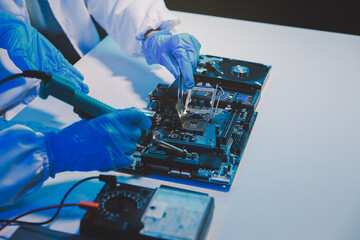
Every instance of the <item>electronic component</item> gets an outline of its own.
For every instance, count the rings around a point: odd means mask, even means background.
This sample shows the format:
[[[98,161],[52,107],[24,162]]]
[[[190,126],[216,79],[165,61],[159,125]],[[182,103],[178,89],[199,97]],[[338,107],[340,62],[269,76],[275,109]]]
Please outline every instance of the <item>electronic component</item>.
[[[157,139],[174,146],[189,154],[182,154],[169,151],[166,146],[153,143],[145,146],[139,146],[133,156],[133,163],[131,167],[120,170],[141,173],[146,175],[153,174],[162,175],[207,183],[216,186],[221,186],[222,189],[230,187],[237,171],[244,149],[257,116],[256,107],[259,101],[262,87],[265,83],[271,67],[265,65],[243,61],[212,56],[201,55],[197,67],[194,71],[195,87],[187,92],[179,91],[176,80],[172,85],[160,84],[149,94],[149,101],[148,110],[156,111],[153,118],[152,132],[156,133]]]
[[[104,239],[162,239],[195,240],[204,239],[211,220],[214,207],[214,199],[206,194],[164,186],[154,189],[141,187],[125,184],[116,183],[114,184],[106,184],[96,198],[95,202],[99,203],[99,208],[97,212],[89,210],[82,219],[80,227],[81,236],[82,235]]]
[[[271,67],[262,64],[238,60],[212,56],[206,55],[201,55],[199,59],[198,65],[194,73],[195,81],[203,82],[207,82],[214,86],[219,83],[221,83],[221,87],[228,90],[235,89],[240,89],[243,91],[254,91],[261,90],[266,81],[269,72]]]
[[[226,187],[230,187],[235,176],[242,155],[257,115],[255,110],[260,98],[261,90],[269,75],[270,67],[262,64],[206,55],[200,55],[197,67],[194,71],[195,87],[187,93],[182,86],[178,87],[177,83],[183,82],[181,77],[170,86],[165,84],[159,84],[149,95],[150,102],[146,111],[149,116],[150,113],[153,123],[151,129],[144,134],[133,156],[133,161],[130,167],[121,169],[121,171],[133,171],[147,175],[152,174],[158,174],[208,183]],[[115,109],[74,89],[72,84],[55,74],[43,76],[39,96],[46,98],[49,94],[74,106],[77,113],[86,118],[96,117],[115,110]],[[152,133],[156,134],[156,138],[153,137]]]

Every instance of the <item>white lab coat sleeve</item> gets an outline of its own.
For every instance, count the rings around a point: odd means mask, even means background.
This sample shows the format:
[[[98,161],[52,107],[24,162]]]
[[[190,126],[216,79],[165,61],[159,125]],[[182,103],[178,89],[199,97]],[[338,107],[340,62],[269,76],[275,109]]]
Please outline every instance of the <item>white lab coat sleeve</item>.
[[[38,189],[49,176],[49,161],[47,153],[47,149],[44,136],[43,134],[23,125],[14,125],[0,117],[0,177],[0,207],[12,204]]]
[[[157,28],[169,30],[175,34],[180,23],[180,19],[175,16],[167,9],[163,0],[85,0],[85,3],[90,13],[95,19],[119,45],[126,54],[130,56],[142,56],[142,42],[144,39],[144,35],[148,30]]]
[[[27,11],[26,6],[25,0],[17,0],[11,1],[1,0],[0,3],[0,12],[8,13],[9,14],[20,20],[26,22],[24,23],[30,24],[30,21],[29,16]]]

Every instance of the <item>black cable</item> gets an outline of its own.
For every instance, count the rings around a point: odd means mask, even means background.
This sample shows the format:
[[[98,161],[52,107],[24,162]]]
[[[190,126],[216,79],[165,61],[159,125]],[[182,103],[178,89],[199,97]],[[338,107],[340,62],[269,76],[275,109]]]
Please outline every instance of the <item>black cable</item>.
[[[46,210],[55,208],[59,208],[71,206],[79,206],[79,207],[84,209],[88,209],[88,207],[95,208],[97,209],[99,205],[98,203],[90,202],[82,202],[78,203],[72,203],[59,205],[55,205],[51,206],[43,207],[26,212],[15,217],[9,220],[4,224],[0,227],[0,231],[2,231],[4,228],[17,221],[16,219],[18,219],[33,213]]]
[[[48,220],[41,222],[29,222],[19,221],[15,221],[12,223],[20,224],[37,225],[42,225],[47,224],[54,220],[58,215],[61,209],[61,207],[59,207],[54,215]],[[73,185],[66,193],[62,199],[60,203],[61,204],[63,204],[67,197],[74,188],[83,182],[88,181],[86,180],[96,179],[100,177],[98,176],[92,176],[94,177],[89,177],[81,180]],[[0,220],[0,222],[8,222],[8,220]]]
[[[51,78],[51,74],[46,73],[41,71],[29,70],[27,70],[21,73],[12,75],[5,78],[0,81],[0,86],[14,79],[22,77],[37,78],[45,81],[49,81]],[[59,207],[54,215],[49,220],[41,222],[34,222],[15,221],[12,223],[20,224],[39,225],[43,225],[49,223],[55,219],[58,215],[61,209],[61,207]],[[86,178],[78,182],[71,187],[64,196],[60,204],[60,205],[63,204],[67,197],[74,188],[83,182],[87,181],[88,180],[100,178],[101,174],[100,176],[97,176]],[[8,220],[2,219],[0,219],[0,223],[3,222],[8,222]]]
[[[74,184],[66,193],[62,199],[61,203],[59,204],[61,205],[64,203],[67,197],[73,189],[83,182],[94,179],[98,179],[105,182],[110,183],[116,182],[116,176],[108,175],[101,175],[97,176],[94,176],[83,179]],[[54,215],[49,219],[45,221],[41,222],[33,222],[17,221],[11,222],[17,224],[37,225],[44,225],[49,223],[53,221],[58,215],[61,209],[61,207],[59,207]],[[5,220],[1,219],[0,222],[7,222],[10,220]]]
[[[22,77],[37,78],[47,82],[47,81],[51,80],[51,74],[40,71],[30,70],[26,70],[21,73],[12,75],[5,78],[0,81],[0,86],[14,79]],[[81,180],[72,186],[67,192],[64,196],[60,204],[61,205],[63,204],[67,197],[74,188],[83,182],[93,179],[98,179],[101,181],[107,182],[108,184],[112,185],[116,184],[116,176],[106,175],[98,175],[100,176],[95,176],[86,178]],[[61,209],[61,207],[59,207],[54,215],[49,220],[41,222],[33,222],[15,221],[12,223],[19,224],[38,225],[42,225],[47,224],[53,221],[58,215]],[[4,222],[8,222],[10,220],[0,219],[0,223]]]
[[[37,78],[45,81],[49,81],[51,78],[51,74],[40,71],[31,70],[27,70],[21,73],[12,75],[5,78],[0,81],[0,86],[14,79],[22,77]]]

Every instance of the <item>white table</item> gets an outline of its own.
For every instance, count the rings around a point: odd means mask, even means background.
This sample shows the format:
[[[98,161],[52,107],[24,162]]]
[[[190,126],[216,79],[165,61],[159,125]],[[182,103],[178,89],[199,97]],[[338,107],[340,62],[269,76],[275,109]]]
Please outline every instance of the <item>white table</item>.
[[[358,92],[360,85],[360,37],[356,36],[288,27],[193,14],[174,12],[182,19],[182,31],[195,35],[202,44],[201,53],[257,62],[272,65],[271,78],[263,92],[261,101],[257,109],[259,113],[235,180],[232,187],[228,193],[140,177],[117,173],[119,181],[149,187],[157,187],[164,184],[208,193],[215,198],[215,211],[207,239],[360,239],[360,120]],[[126,57],[111,38],[107,38],[77,63],[76,67],[82,72],[91,89],[90,95],[118,108],[147,106],[146,94],[160,82],[172,83],[173,77],[159,65],[148,66],[144,59],[134,59]],[[48,180],[43,188],[24,202],[1,213],[0,217],[10,217],[34,208],[57,203],[68,188],[77,180],[97,173],[61,173],[53,180]],[[79,119],[72,112],[72,108],[52,98],[46,101],[37,100],[16,118],[38,120],[55,127],[65,126]],[[66,209],[58,219],[49,228],[74,233],[78,232],[79,221],[83,214],[82,210]],[[69,201],[93,200],[102,185],[94,181],[85,184],[75,191]],[[30,218],[35,219],[49,215],[43,212]],[[14,229],[8,228],[8,233]]]

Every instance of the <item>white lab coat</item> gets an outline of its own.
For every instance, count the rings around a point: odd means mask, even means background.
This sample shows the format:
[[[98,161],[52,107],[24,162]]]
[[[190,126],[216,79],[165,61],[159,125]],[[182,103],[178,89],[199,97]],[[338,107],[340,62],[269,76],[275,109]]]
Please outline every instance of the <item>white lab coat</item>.
[[[162,0],[48,0],[51,10],[76,51],[82,56],[92,49],[99,41],[99,37],[90,16],[91,14],[96,20],[120,46],[125,53],[131,56],[142,56],[141,44],[145,33],[150,29],[167,29],[174,32],[181,21],[169,12]],[[12,106],[0,120],[0,193],[1,197],[0,206],[11,203],[40,187],[49,176],[48,166],[49,162],[44,137],[45,130],[33,129],[19,125],[14,125],[4,120],[10,119],[32,100],[37,96],[39,81],[31,79],[17,79],[0,86],[0,110]],[[25,0],[0,0],[0,12],[6,12],[25,22],[30,24],[29,16],[26,7]],[[20,71],[11,61],[8,56],[6,50],[0,48],[0,79]]]
[[[95,27],[90,17],[91,14],[98,22],[120,46],[125,53],[131,56],[142,56],[141,43],[144,37],[144,33],[151,29],[161,28],[162,29],[168,29],[174,32],[179,24],[179,19],[169,12],[162,0],[60,0],[48,0],[51,9],[54,15],[57,20],[77,52],[82,56],[94,47],[100,41]],[[28,13],[25,4],[25,0],[16,0],[12,1],[6,0],[0,0],[0,12],[6,12],[27,23],[30,24]]]
[[[60,0],[48,0],[51,10],[65,33],[79,55],[82,56],[92,49],[100,40],[95,27],[90,17],[91,14],[96,20],[119,45],[124,52],[130,56],[142,56],[141,44],[145,33],[150,29],[167,29],[175,33],[180,22],[179,19],[169,12],[162,0]],[[13,104],[15,99],[19,101],[20,98],[24,99],[5,114],[6,119],[10,119],[28,104],[36,95],[36,89],[38,85],[36,81],[26,80],[22,86],[16,90],[12,89],[12,94],[8,102],[0,98],[0,109],[5,109],[9,104]],[[27,23],[30,24],[29,16],[26,7],[25,0],[0,0],[0,12],[6,12]],[[0,77],[19,72],[17,68],[13,66],[11,61],[8,57],[4,50],[0,50]],[[28,93],[24,98],[24,92]],[[2,72],[6,72],[3,76]]]

